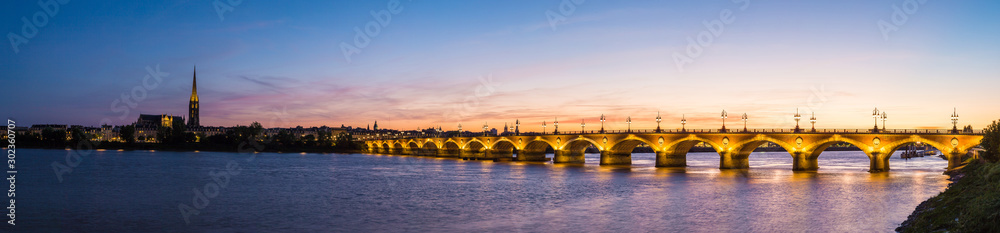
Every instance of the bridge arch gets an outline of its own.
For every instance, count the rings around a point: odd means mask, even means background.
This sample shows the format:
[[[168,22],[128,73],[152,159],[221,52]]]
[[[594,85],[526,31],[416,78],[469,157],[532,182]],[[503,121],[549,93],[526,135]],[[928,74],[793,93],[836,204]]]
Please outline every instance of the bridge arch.
[[[429,141],[424,142],[421,148],[423,149],[432,150],[436,150],[438,149],[438,145],[432,141],[431,140],[427,140]]]
[[[586,137],[578,137],[569,140],[565,142],[561,149],[573,152],[583,153],[588,147],[593,146],[600,150],[604,150],[603,146],[598,142]]]
[[[859,141],[850,138],[840,137],[832,137],[825,139],[819,141],[803,147],[808,154],[806,158],[810,159],[814,159],[818,158],[821,153],[825,151],[829,147],[839,143],[847,143],[854,146],[858,148],[863,152],[872,160],[872,156],[869,149],[869,145]]]
[[[517,147],[512,141],[511,141],[505,138],[502,138],[497,140],[488,148],[499,151],[512,151],[518,148]]]
[[[669,153],[678,153],[685,154],[691,150],[695,146],[701,143],[704,143],[708,145],[714,150],[718,152],[722,150],[722,146],[711,140],[705,138],[699,137],[689,137],[669,142],[662,148]]]
[[[382,145],[381,150],[383,153],[387,153],[391,152],[390,149],[391,147],[388,142],[383,142]]]
[[[416,142],[412,140],[410,140],[407,145],[409,149],[413,150],[414,149],[420,149],[420,145]]]
[[[517,149],[515,144],[509,140],[505,139],[501,139],[494,142],[490,147],[490,148],[496,155],[500,155],[502,154],[508,156],[512,156],[513,154],[516,150]]]
[[[542,152],[542,153],[546,152],[546,150],[550,148],[555,149],[555,146],[551,143],[547,141],[536,139],[537,140],[528,141],[522,149],[522,151],[531,152]]]
[[[517,152],[517,159],[520,161],[547,161],[546,153],[549,149],[554,151],[555,147],[551,142],[538,138],[529,141],[528,140],[521,150]]]
[[[464,149],[471,151],[483,151],[488,148],[487,147],[485,143],[477,139],[473,139],[468,141],[464,147]]]
[[[766,143],[773,143],[777,145],[783,149],[787,152],[789,152],[789,156],[794,157],[794,154],[791,154],[797,149],[795,145],[792,145],[788,142],[771,137],[767,136],[759,136],[754,138],[742,141],[737,144],[730,146],[732,148],[737,148],[736,154],[742,156],[748,156],[755,150],[762,145]]]
[[[887,149],[886,150],[890,156],[896,151],[904,146],[914,143],[921,142],[919,143],[927,144],[939,150],[944,154],[948,156],[945,152],[949,151],[954,147],[950,145],[946,145],[939,142],[923,138],[919,136],[915,136],[900,140],[896,140],[882,147]]]
[[[449,140],[445,142],[444,143],[442,147],[445,151],[446,153],[451,154],[457,155],[460,151],[461,147],[458,142],[457,142],[453,140]]]
[[[648,145],[655,151],[660,150],[656,145],[649,141],[643,138],[635,137],[631,137],[627,138],[624,138],[615,142],[613,146],[609,149],[612,153],[619,154],[630,154],[634,149],[640,145],[644,144]]]
[[[884,146],[887,152],[887,159],[891,157],[896,151],[908,145],[915,143],[920,143],[928,145],[938,150],[948,162],[947,168],[952,169],[958,167],[964,162],[963,160],[967,152],[967,148],[963,148],[962,145],[955,145],[945,144],[945,142],[934,140],[915,135],[905,139],[894,141]],[[890,167],[886,164],[886,171]],[[951,139],[945,139],[949,141]]]

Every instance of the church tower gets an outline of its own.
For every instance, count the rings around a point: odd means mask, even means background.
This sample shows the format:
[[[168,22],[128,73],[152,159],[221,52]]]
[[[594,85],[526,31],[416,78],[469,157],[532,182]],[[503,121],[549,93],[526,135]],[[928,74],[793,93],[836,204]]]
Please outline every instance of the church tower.
[[[196,67],[195,67],[193,76],[192,93],[190,98],[189,107],[189,115],[187,125],[188,128],[196,127],[200,127],[199,114],[199,99],[197,94],[196,73]]]

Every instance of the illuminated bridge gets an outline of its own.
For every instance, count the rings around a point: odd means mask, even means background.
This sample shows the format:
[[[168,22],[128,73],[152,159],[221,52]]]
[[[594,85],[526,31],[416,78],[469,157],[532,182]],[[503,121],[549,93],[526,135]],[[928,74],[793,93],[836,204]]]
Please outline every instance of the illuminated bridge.
[[[634,131],[609,133],[579,132],[563,132],[556,134],[525,133],[489,136],[482,132],[477,135],[467,133],[453,137],[407,137],[387,138],[363,141],[368,152],[377,153],[482,159],[529,161],[547,161],[546,152],[549,148],[554,152],[553,163],[583,163],[586,148],[593,147],[600,151],[600,165],[631,165],[631,152],[638,146],[648,146],[656,153],[656,167],[686,167],[686,154],[700,142],[711,147],[720,155],[720,169],[749,169],[749,155],[758,147],[769,142],[781,147],[788,152],[793,161],[793,170],[818,170],[818,158],[828,147],[840,143],[855,145],[870,158],[870,172],[889,171],[889,157],[897,150],[912,143],[923,143],[937,148],[949,162],[948,169],[958,167],[968,150],[980,144],[983,135],[979,132],[962,132],[955,130],[875,130],[871,129],[857,130],[767,130],[751,130],[706,130]]]

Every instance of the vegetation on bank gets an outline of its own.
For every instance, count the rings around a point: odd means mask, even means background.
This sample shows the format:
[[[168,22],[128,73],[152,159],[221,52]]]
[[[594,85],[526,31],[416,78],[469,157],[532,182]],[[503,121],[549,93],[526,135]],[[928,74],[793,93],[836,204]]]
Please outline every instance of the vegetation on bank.
[[[981,155],[981,160],[971,160],[967,166],[952,174],[953,182],[944,192],[921,203],[911,215],[895,230],[899,232],[1000,232],[1000,162],[1000,124],[995,121],[984,130],[984,137],[981,144],[985,150]]]
[[[962,169],[962,177],[949,186],[947,190],[921,203],[916,209],[895,231],[902,232],[1000,232],[1000,164],[994,163],[974,162]]]
[[[79,129],[70,129],[66,131],[49,129],[42,130],[40,134],[31,134],[17,135],[19,147],[29,148],[76,149],[106,149],[151,150],[194,151],[192,150],[247,152],[255,151],[262,152],[326,152],[347,153],[360,151],[362,145],[353,140],[352,134],[344,133],[335,136],[328,132],[319,132],[315,135],[308,135],[301,137],[297,137],[286,131],[280,131],[273,135],[265,135],[263,129],[259,123],[255,122],[248,126],[238,126],[230,128],[225,132],[221,134],[204,137],[186,131],[184,124],[175,124],[171,127],[162,127],[157,131],[156,139],[162,143],[148,143],[136,142],[134,137],[135,129],[130,126],[123,127],[120,133],[125,142],[92,141],[92,135],[87,135]]]

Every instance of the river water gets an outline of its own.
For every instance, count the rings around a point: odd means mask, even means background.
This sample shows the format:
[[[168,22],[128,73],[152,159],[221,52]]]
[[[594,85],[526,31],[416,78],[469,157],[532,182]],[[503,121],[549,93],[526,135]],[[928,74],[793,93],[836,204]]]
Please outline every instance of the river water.
[[[654,154],[634,154],[632,166],[598,166],[599,154],[588,154],[584,166],[546,163],[465,161],[455,159],[359,154],[330,154],[131,151],[96,151],[86,156],[60,182],[51,165],[54,161],[65,164],[68,150],[20,149],[17,155],[17,232],[452,232],[488,231],[567,232],[873,232],[891,232],[922,201],[944,190],[949,182],[942,173],[948,162],[935,156],[905,160],[893,156],[890,173],[867,174],[869,161],[862,152],[829,151],[819,156],[819,172],[791,172],[791,157],[785,152],[752,153],[748,170],[718,170],[719,158],[716,153],[689,153],[687,168],[654,168]],[[185,219],[179,207],[182,203],[199,212]],[[228,166],[239,166],[227,180],[221,174]]]

